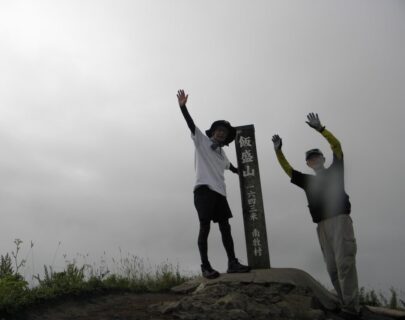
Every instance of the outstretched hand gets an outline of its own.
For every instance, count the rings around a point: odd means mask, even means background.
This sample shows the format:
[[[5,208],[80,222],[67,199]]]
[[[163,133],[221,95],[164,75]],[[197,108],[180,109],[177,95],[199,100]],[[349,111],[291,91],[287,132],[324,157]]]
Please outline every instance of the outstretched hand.
[[[274,146],[274,148],[277,152],[277,150],[281,150],[282,144],[282,140],[279,135],[273,135],[272,139]]]
[[[231,162],[230,167],[230,171],[234,173],[235,174],[239,175],[239,168],[234,167]]]
[[[177,96],[179,105],[181,107],[185,106],[187,102],[188,98],[188,94],[186,95],[184,91],[185,90],[178,90]]]
[[[309,113],[307,116],[308,121],[306,121],[307,124],[314,129],[318,131],[322,131],[324,128],[321,123],[319,118],[318,114],[313,113]]]

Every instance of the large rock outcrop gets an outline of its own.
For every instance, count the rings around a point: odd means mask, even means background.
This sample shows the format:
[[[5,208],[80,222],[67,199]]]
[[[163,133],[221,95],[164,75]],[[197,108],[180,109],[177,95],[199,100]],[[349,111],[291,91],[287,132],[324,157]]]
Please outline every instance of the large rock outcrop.
[[[222,320],[226,319],[235,320],[253,319],[258,320],[291,320],[295,319],[304,320],[324,320],[328,319],[339,320],[343,319],[336,314],[338,307],[337,297],[327,290],[306,272],[296,269],[279,268],[275,269],[255,270],[245,274],[223,274],[217,279],[209,280],[202,278],[198,278],[171,289],[178,293],[189,293],[185,297],[178,301],[153,306],[152,308],[162,314],[171,316],[178,319],[191,320]],[[369,315],[363,319],[390,319],[376,315]]]

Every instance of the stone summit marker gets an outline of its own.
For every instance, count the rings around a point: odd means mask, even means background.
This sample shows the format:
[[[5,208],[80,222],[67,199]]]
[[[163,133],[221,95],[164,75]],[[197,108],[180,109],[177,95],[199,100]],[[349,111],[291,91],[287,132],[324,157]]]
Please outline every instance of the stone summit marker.
[[[256,146],[254,125],[241,126],[236,127],[236,137],[235,141],[240,183],[244,225],[248,260],[248,264],[254,269],[265,269],[270,268],[270,262],[267,237],[265,218],[262,194],[257,153]]]

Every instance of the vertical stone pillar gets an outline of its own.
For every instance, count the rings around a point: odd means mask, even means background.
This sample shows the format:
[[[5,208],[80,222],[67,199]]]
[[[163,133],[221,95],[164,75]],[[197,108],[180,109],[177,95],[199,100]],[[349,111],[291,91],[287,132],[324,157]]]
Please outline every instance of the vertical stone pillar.
[[[237,132],[235,141],[240,183],[241,196],[242,202],[244,226],[248,259],[248,264],[254,269],[263,269],[270,268],[270,262],[264,210],[256,145],[255,138],[255,130],[253,125],[242,126],[236,127]]]

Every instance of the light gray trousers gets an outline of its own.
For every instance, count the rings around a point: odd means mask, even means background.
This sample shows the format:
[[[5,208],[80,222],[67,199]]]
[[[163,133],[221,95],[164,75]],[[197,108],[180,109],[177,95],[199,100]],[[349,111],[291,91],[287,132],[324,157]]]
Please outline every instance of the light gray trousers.
[[[322,221],[318,223],[317,230],[319,241],[330,278],[337,293],[343,309],[348,311],[359,312],[359,303],[358,282],[355,257],[357,250],[356,240],[354,234],[352,218],[349,215],[343,214]]]

